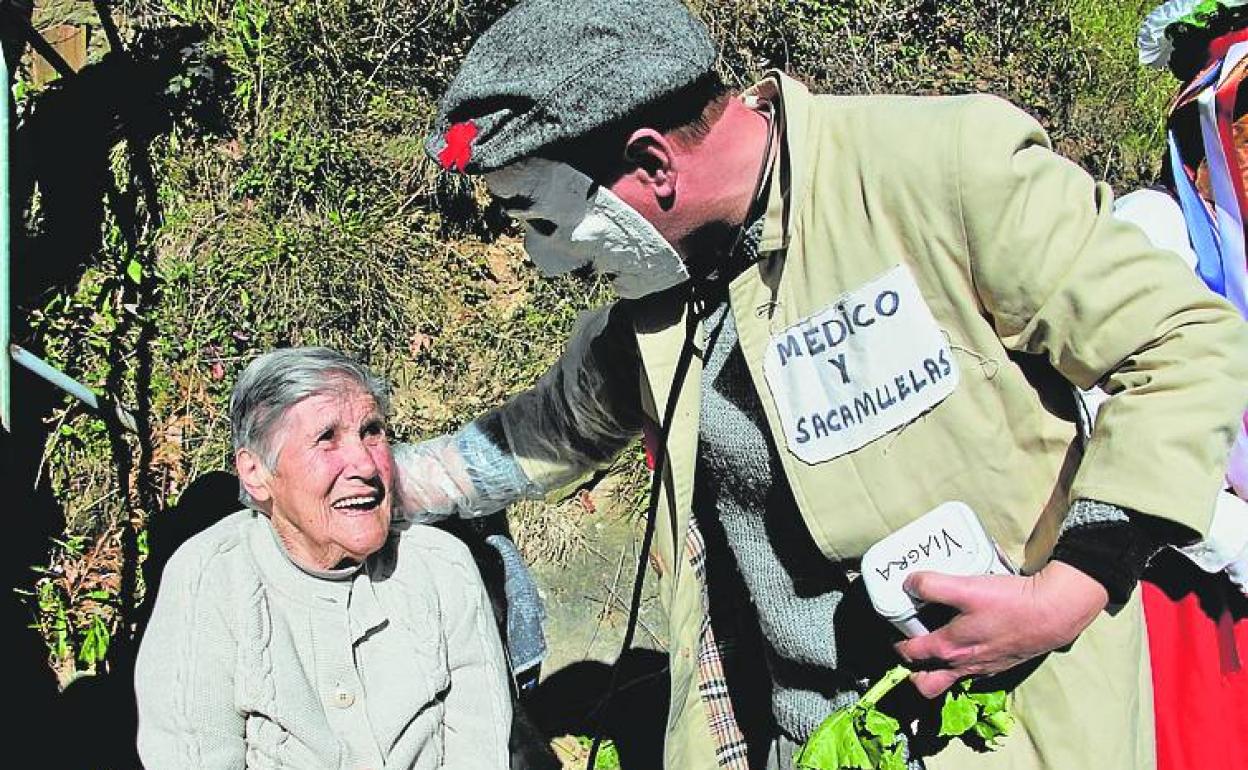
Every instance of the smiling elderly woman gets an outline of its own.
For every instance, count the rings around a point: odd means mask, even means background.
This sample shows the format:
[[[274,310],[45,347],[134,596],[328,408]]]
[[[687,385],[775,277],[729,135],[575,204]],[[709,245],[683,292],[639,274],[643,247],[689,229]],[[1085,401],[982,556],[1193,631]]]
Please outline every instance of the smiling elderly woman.
[[[138,749],[147,768],[506,768],[510,705],[502,648],[481,580],[465,546],[438,529],[392,521],[394,468],[386,428],[387,397],[382,383],[352,359],[325,348],[291,348],[268,353],[254,360],[240,376],[230,404],[235,460],[247,509],[234,513],[182,545],[168,564],[139,654],[136,677],[139,714]]]

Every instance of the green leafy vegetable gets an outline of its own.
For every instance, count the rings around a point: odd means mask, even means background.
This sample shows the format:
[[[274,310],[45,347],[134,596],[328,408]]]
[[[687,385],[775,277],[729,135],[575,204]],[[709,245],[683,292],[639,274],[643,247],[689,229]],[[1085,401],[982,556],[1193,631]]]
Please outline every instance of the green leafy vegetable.
[[[1007,734],[1013,725],[1013,717],[1007,712],[1005,691],[979,693],[970,691],[970,681],[964,681],[948,694],[942,709],[939,736],[961,736],[971,731],[984,741],[989,748],[995,748],[997,739]]]
[[[877,708],[878,702],[911,673],[905,666],[897,666],[871,687],[855,705],[834,711],[814,732],[795,758],[796,765],[803,770],[906,770],[897,720]],[[1013,725],[1013,719],[1007,709],[1005,691],[971,692],[969,681],[963,681],[947,694],[941,712],[940,736],[957,737],[978,736],[989,750],[997,748],[997,739],[1007,734]]]
[[[905,770],[898,733],[899,724],[896,720],[875,708],[878,701],[909,675],[910,671],[901,665],[889,671],[882,679],[871,687],[856,704],[833,713],[818,727],[796,756],[796,763],[799,768],[814,770]]]

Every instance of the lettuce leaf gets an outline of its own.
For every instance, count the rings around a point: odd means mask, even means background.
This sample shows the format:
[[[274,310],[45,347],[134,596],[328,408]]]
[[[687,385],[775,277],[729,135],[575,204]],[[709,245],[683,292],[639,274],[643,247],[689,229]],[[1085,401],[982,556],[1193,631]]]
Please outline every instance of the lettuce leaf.
[[[870,688],[856,704],[836,711],[826,718],[796,754],[795,763],[800,770],[906,770],[898,720],[876,708],[879,700],[908,676],[911,670],[898,665]],[[989,750],[996,749],[998,739],[1006,735],[1013,726],[1013,718],[1008,711],[1005,691],[970,692],[970,681],[963,681],[948,692],[941,710],[940,736],[965,738],[976,735]]]

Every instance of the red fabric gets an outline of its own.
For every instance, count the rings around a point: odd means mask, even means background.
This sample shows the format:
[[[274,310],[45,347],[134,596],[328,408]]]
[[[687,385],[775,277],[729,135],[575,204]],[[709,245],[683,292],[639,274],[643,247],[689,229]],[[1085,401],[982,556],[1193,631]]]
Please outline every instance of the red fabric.
[[[472,154],[472,142],[478,134],[478,129],[473,121],[466,121],[451,125],[445,135],[445,146],[438,156],[439,163],[445,170],[464,172]]]
[[[1172,115],[1177,109],[1187,103],[1196,94],[1204,88],[1194,88],[1214,67],[1220,67],[1231,45],[1248,40],[1248,28],[1231,31],[1212,41],[1209,45],[1205,64],[1198,73],[1188,80],[1176,94],[1167,113]]]
[[[1208,575],[1189,565],[1183,569],[1182,580],[1199,584],[1195,589],[1178,596],[1147,580],[1141,583],[1151,657],[1157,737],[1158,770],[1205,770],[1209,768],[1248,768],[1248,605],[1223,575]]]
[[[643,420],[643,442],[645,453],[645,462],[648,469],[653,472],[656,467],[656,460],[659,450],[659,440],[660,438],[658,426],[648,418]]]
[[[1224,58],[1232,45],[1248,40],[1248,29],[1238,29],[1219,36],[1211,41],[1208,46],[1207,60],[1211,62],[1220,60]]]
[[[1246,63],[1242,60],[1235,67],[1232,75],[1216,90],[1215,103],[1217,116],[1217,128],[1224,154],[1228,173],[1240,213],[1248,210],[1248,198],[1245,194],[1243,171],[1240,161],[1240,144],[1235,141],[1236,108],[1240,84],[1244,77]]]

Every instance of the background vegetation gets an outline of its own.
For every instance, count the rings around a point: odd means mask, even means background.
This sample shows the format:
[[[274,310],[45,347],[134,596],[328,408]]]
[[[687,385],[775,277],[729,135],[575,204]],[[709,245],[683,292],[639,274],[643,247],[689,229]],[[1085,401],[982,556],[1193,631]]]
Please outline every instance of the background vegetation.
[[[23,68],[15,86],[21,131],[56,123],[92,148],[71,162],[97,170],[98,186],[64,185],[102,208],[96,218],[57,212],[58,187],[39,168],[41,153],[65,153],[34,140],[18,174],[31,177],[23,203],[24,264],[58,263],[62,269],[20,296],[23,343],[99,391],[113,393],[141,418],[138,439],[66,400],[37,409],[35,442],[44,448],[37,474],[17,479],[19,497],[40,488],[53,497],[66,524],[18,583],[60,682],[103,669],[115,644],[125,645],[144,586],[125,569],[146,552],[146,522],[174,506],[193,479],[227,465],[226,399],[237,372],[252,356],[278,345],[324,343],[358,355],[397,383],[395,427],[411,440],[451,429],[533,381],[554,356],[580,309],[610,298],[602,286],[537,280],[513,231],[477,185],[439,173],[421,151],[436,99],[475,35],[512,4],[503,0],[134,0],[111,7],[130,55],[126,77],[115,78],[118,56],[99,44],[85,73],[103,118],[93,123],[60,108],[85,90],[66,81],[36,88]],[[1138,21],[1155,3],[1135,0],[1057,0],[1042,4],[997,0],[694,0],[722,48],[722,67],[731,84],[746,85],[770,67],[784,68],[825,92],[997,93],[1022,105],[1048,128],[1061,151],[1122,191],[1148,182],[1158,168],[1162,111],[1174,82],[1137,67],[1133,42]],[[578,518],[604,501],[592,490],[562,503],[521,507],[512,521],[522,547],[535,563],[557,563],[587,544]],[[608,502],[636,515],[642,474],[631,451],[612,475]]]

